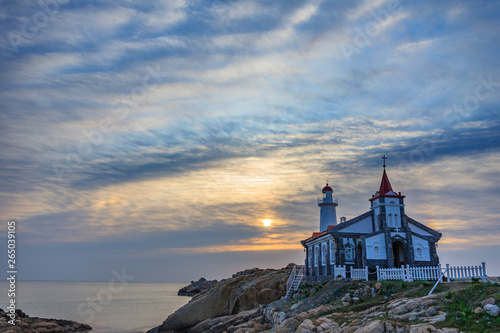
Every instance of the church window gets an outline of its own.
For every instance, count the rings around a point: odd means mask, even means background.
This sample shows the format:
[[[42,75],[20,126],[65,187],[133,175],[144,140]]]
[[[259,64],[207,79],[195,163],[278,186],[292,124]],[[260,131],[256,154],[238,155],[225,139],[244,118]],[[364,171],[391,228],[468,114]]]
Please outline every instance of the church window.
[[[326,266],[327,256],[327,245],[328,244],[324,243],[322,245],[322,266]]]
[[[374,249],[374,255],[379,255],[380,254],[380,250],[378,246],[375,246]]]
[[[398,214],[395,214],[394,217],[394,221],[395,219],[394,225],[397,227],[401,227],[401,224],[399,219],[398,218]]]
[[[335,242],[332,240],[330,240],[330,263],[333,264],[335,263]]]
[[[319,258],[319,247],[317,244],[314,249],[315,264],[313,265],[316,267],[318,266]]]
[[[418,257],[422,257],[422,250],[420,247],[416,249],[416,256]]]
[[[354,254],[352,244],[347,244],[345,248],[345,260],[353,260],[354,258]]]
[[[388,214],[388,226],[392,227],[393,225],[394,227],[393,223],[392,214]]]

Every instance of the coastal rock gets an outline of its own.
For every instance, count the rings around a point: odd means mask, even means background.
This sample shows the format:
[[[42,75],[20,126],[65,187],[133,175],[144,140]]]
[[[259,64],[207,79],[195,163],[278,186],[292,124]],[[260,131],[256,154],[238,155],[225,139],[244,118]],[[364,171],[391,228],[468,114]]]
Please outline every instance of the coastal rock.
[[[499,315],[500,313],[500,309],[497,305],[491,304],[487,304],[483,306],[484,311],[488,314],[495,317]]]
[[[197,281],[191,281],[191,284],[182,288],[178,291],[178,295],[181,296],[193,296],[201,292],[202,291],[210,288],[218,282],[217,280],[213,280],[209,281],[202,277]]]
[[[288,278],[290,270],[261,270],[255,268],[236,273],[231,279],[223,280],[213,287],[195,296],[188,305],[191,309],[182,308],[166,320],[164,326],[153,329],[150,333],[275,333],[372,333],[459,333],[458,329],[434,326],[445,326],[441,322],[446,321],[448,316],[453,323],[456,313],[448,305],[451,300],[442,293],[419,297],[411,297],[413,290],[421,292],[421,283],[411,284],[403,292],[389,296],[379,295],[386,292],[385,285],[376,292],[375,283],[343,280],[339,281],[334,280],[305,283],[291,298],[279,297],[284,295],[285,283]],[[478,307],[475,312],[489,310],[492,314],[487,314],[491,319],[497,308],[492,297],[496,293],[489,292],[475,298],[471,304],[478,305],[483,302],[484,306]],[[212,316],[199,321],[200,307],[205,316]],[[282,295],[274,295],[277,288],[282,288]],[[455,284],[453,288],[473,288]],[[179,328],[171,328],[180,323],[185,326]],[[197,321],[195,325],[189,326],[190,320]],[[376,300],[370,298],[375,293]]]
[[[286,294],[286,282],[290,274],[291,270],[286,268],[279,270],[270,269],[266,270],[255,268],[235,273],[232,278],[223,280],[215,284],[210,288],[197,295],[188,303],[167,318],[159,328],[159,331],[172,331],[186,329],[202,322],[207,319],[236,314],[240,312],[256,308],[262,304],[266,304],[279,299]]]
[[[434,325],[426,324],[420,324],[418,325],[412,325],[410,328],[410,333],[458,333],[459,331],[458,329],[454,328],[446,328],[438,329],[433,326]]]
[[[15,312],[15,326],[9,323],[10,318],[9,314],[0,309],[0,332],[24,333],[41,332],[58,332],[62,333],[69,332],[86,332],[92,329],[89,325],[67,320],[47,319],[27,316],[22,310],[18,309]]]
[[[491,297],[489,298],[488,298],[480,302],[480,306],[483,307],[488,304],[493,304],[494,306],[495,302],[495,299]]]
[[[433,316],[437,314],[437,309],[434,307],[432,306],[428,308],[425,313],[427,317],[428,316]]]
[[[384,326],[384,322],[383,322],[379,320],[375,320],[367,325],[358,329],[353,332],[356,333],[384,333],[385,328]]]
[[[311,320],[310,319],[306,319],[300,324],[295,332],[298,333],[309,333],[313,332],[314,329],[315,331],[315,326]]]

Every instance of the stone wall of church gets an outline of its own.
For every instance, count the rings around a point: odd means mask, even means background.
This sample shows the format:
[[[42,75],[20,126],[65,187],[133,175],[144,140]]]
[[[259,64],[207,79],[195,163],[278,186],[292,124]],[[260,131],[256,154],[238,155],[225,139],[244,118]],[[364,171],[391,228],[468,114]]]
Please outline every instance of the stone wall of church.
[[[315,240],[306,245],[306,275],[309,280],[318,280],[325,278],[334,274],[335,254],[336,245],[331,236],[329,235],[317,240]]]

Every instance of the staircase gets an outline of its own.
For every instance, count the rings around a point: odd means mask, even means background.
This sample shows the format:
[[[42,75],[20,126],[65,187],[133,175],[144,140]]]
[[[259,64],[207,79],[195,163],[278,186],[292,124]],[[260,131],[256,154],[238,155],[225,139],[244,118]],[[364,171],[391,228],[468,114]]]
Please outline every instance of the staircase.
[[[299,266],[299,269],[297,273],[297,265],[295,265],[287,282],[287,293],[285,297],[286,298],[287,298],[291,295],[296,291],[297,291],[301,283],[304,276],[304,266]]]

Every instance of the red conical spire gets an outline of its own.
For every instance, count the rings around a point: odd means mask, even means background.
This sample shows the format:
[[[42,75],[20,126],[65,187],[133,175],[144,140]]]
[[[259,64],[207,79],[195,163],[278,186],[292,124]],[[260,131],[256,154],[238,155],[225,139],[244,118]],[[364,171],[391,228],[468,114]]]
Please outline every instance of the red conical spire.
[[[394,192],[392,188],[391,184],[384,168],[382,179],[379,191],[379,195],[383,195],[389,192]]]
[[[372,201],[380,197],[388,197],[402,198],[406,197],[400,194],[402,193],[397,193],[393,190],[390,182],[385,169],[385,164],[382,178],[380,186],[380,189],[368,200]]]

